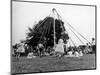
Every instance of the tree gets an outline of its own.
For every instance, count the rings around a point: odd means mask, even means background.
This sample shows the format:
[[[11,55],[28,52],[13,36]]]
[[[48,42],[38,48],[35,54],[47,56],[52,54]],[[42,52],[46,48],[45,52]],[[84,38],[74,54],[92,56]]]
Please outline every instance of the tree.
[[[54,18],[52,17],[47,17],[43,20],[41,20],[35,25],[33,26],[35,27],[29,28],[31,27],[28,28],[29,32],[27,33],[27,37],[26,42],[28,45],[33,47],[33,49],[35,45],[36,47],[39,42],[43,43],[46,48],[49,46],[52,47],[54,46],[54,29],[53,24],[54,26],[53,22],[54,24]],[[64,22],[58,19],[55,19],[55,31],[56,39],[55,40],[57,44],[58,42],[58,40],[62,37],[64,41],[69,39],[69,38],[68,34],[64,34],[66,33],[62,34],[65,30],[64,26]]]

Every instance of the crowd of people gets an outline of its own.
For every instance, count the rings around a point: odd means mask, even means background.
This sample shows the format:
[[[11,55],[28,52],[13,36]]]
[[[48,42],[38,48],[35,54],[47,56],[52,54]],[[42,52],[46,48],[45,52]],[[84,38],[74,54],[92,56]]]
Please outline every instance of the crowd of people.
[[[35,48],[33,48],[33,47],[26,44],[22,42],[18,44],[14,45],[12,51],[13,49],[12,54],[12,55],[16,57],[27,56],[27,58],[34,58],[38,56],[41,57],[46,56],[50,56],[63,57],[61,56],[70,57],[79,57],[84,55],[85,54],[92,53],[93,51],[93,50],[92,46],[89,46],[88,44],[83,47],[81,46],[71,46],[67,47],[67,44],[64,44],[62,39],[59,39],[58,44],[57,43],[55,47],[50,47],[49,45],[46,49],[44,46],[41,42],[37,44],[39,45],[35,46]]]

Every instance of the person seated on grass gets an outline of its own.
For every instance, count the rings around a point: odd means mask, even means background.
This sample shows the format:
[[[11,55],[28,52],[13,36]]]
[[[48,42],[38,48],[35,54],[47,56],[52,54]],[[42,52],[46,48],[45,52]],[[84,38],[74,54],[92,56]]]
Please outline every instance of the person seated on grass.
[[[90,54],[88,53],[92,52],[91,45],[90,47],[88,43],[87,42],[85,49],[84,50],[84,54]]]
[[[67,52],[67,55],[64,56],[67,57],[78,57],[83,56],[83,54],[82,50],[75,49],[74,51],[74,48],[70,48],[72,49]]]
[[[33,52],[31,52],[29,53],[28,54],[27,58],[31,59],[32,58],[36,58],[36,55],[35,57]]]
[[[83,55],[82,49],[81,51],[79,51],[80,56],[84,56]]]
[[[88,47],[85,47],[84,52],[84,54],[88,54]]]
[[[51,47],[49,45],[45,52],[49,54],[50,54],[51,50]]]
[[[32,58],[33,54],[33,52],[32,52],[28,53],[27,59],[28,58]]]
[[[73,56],[74,51],[75,51],[73,47],[69,48],[69,49],[67,53],[67,55],[72,56]]]
[[[80,55],[78,51],[75,51],[74,53],[74,57],[80,57]]]
[[[64,57],[73,57],[74,55],[73,56],[73,51],[68,51],[66,56],[65,54]]]
[[[74,57],[79,57],[83,56],[83,53],[81,49],[79,51],[78,49],[74,51]]]
[[[81,48],[79,46],[77,50],[80,56],[83,56],[83,53]]]
[[[50,56],[55,56],[55,51],[53,47],[51,47],[50,52]]]
[[[48,47],[45,52],[45,53],[47,56],[51,56],[54,55],[54,49],[52,47],[48,46]]]
[[[68,51],[68,55],[71,56],[73,55],[73,51]]]

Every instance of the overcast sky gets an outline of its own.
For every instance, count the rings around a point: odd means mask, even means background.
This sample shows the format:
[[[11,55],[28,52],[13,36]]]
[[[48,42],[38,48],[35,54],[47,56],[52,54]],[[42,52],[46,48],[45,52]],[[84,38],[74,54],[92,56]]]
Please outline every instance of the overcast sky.
[[[67,21],[69,23],[80,33],[90,41],[91,41],[92,36],[93,37],[95,37],[95,7],[86,6],[82,6],[68,5],[52,4],[35,3],[21,2],[17,2],[13,1],[12,4],[12,44],[18,43],[20,40],[25,39],[28,26],[29,27],[31,27],[40,20],[45,18],[45,17],[49,15],[53,7],[54,8],[58,11],[58,12],[62,18],[63,22],[64,20],[64,25],[66,29],[69,33],[70,36],[76,44],[77,45],[82,44],[69,29],[67,25]],[[88,42],[86,41],[80,37],[84,43]]]

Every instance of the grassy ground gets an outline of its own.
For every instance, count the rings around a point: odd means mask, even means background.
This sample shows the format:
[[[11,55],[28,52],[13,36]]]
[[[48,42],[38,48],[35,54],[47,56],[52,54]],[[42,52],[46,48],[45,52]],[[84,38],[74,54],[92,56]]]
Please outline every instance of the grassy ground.
[[[85,55],[80,58],[63,57],[60,59],[57,57],[45,57],[39,58],[39,57],[31,59],[27,59],[26,57],[22,57],[18,59],[19,58],[14,58],[13,56],[12,60],[12,73],[21,73],[36,72],[41,72],[56,71],[61,71],[65,70],[63,71],[67,70],[66,71],[70,70],[83,69],[94,69],[95,67],[95,55],[93,54],[87,54],[89,55]]]

